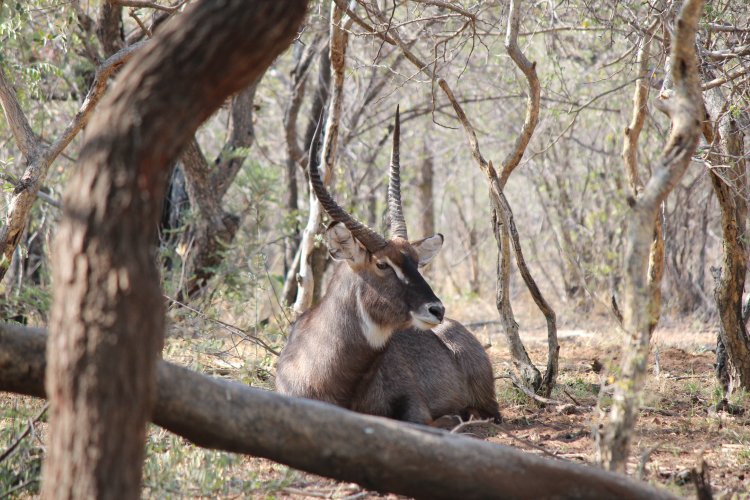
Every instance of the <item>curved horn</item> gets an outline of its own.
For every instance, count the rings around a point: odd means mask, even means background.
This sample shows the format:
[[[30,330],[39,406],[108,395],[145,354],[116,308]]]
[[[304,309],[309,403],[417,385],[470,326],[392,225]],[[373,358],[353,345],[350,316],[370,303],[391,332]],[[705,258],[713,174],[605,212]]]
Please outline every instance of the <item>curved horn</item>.
[[[312,187],[319,201],[332,220],[342,223],[352,234],[356,239],[364,245],[366,249],[372,253],[386,246],[387,242],[383,237],[367,226],[363,224],[350,215],[340,206],[334,201],[325,186],[320,176],[318,162],[319,138],[321,130],[322,118],[322,114],[316,127],[309,153],[308,164],[308,170]]]
[[[399,106],[397,106],[393,136],[393,142],[390,167],[388,194],[388,204],[390,216],[390,229],[392,237],[399,237],[408,240],[407,233],[407,229],[404,217],[401,199],[400,182],[400,153],[399,149],[400,135],[400,123]]]

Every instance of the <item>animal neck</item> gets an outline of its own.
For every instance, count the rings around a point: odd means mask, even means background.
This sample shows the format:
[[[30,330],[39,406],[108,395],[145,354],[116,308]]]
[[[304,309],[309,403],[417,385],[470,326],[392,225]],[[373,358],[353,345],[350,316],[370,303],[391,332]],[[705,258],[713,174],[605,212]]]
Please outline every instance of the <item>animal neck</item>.
[[[347,344],[354,344],[366,351],[381,352],[394,332],[393,326],[384,326],[375,321],[367,309],[365,294],[375,293],[370,284],[369,284],[348,268],[346,264],[341,264],[341,268],[337,270],[336,277],[331,283],[325,296],[321,305],[331,307],[335,312],[330,317],[335,319],[338,324],[332,326],[332,331],[339,332],[347,338]]]

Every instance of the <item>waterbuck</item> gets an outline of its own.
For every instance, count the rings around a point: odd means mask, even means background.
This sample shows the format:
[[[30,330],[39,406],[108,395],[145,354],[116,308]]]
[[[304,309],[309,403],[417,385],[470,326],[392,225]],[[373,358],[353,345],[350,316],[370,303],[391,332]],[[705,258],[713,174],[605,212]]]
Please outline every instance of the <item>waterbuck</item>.
[[[339,262],[325,295],[318,304],[300,316],[294,324],[277,363],[276,387],[280,393],[326,401],[355,411],[423,424],[432,424],[446,415],[500,419],[490,360],[477,339],[462,324],[444,317],[444,307],[418,270],[433,259],[442,246],[443,236],[439,234],[416,241],[409,241],[401,204],[399,152],[400,121],[397,108],[393,139],[388,196],[392,238],[388,240],[354,218],[334,201],[322,182],[317,166],[318,148],[317,132],[310,152],[308,167],[312,186],[321,204],[333,221],[324,234],[331,257]]]

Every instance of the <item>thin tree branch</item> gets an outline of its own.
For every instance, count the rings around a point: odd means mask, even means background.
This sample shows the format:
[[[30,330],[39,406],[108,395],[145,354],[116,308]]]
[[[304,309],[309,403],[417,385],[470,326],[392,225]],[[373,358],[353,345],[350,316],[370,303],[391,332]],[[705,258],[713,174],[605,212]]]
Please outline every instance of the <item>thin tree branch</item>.
[[[23,156],[28,158],[34,156],[36,151],[39,147],[39,140],[33,131],[21,107],[15,92],[11,85],[9,84],[1,67],[0,68],[0,102],[17,146]]]
[[[705,83],[701,86],[701,90],[704,91],[714,88],[736,79],[750,72],[750,67],[744,67],[744,68],[731,72],[730,72],[723,76],[710,81]]]
[[[186,2],[184,1],[178,2],[178,4],[174,6],[169,6],[161,5],[155,2],[144,0],[109,0],[114,4],[135,8],[148,8],[163,11],[169,13],[173,13],[181,8]]]
[[[49,407],[49,403],[46,403],[38,413],[31,419],[29,419],[27,427],[1,455],[0,453],[0,463],[1,463],[13,454],[24,438],[30,434],[34,426],[42,417]]]

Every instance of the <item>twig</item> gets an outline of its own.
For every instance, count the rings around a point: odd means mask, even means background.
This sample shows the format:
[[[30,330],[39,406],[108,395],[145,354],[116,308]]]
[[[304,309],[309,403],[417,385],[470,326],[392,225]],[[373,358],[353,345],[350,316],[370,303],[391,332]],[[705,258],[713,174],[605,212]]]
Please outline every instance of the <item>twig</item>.
[[[277,356],[279,356],[279,352],[277,351],[260,338],[249,333],[235,326],[218,319],[209,316],[205,313],[173,298],[166,295],[163,296],[173,303],[199,315],[203,319],[217,324],[228,331],[241,336],[247,339],[266,350],[268,352]]]
[[[575,405],[580,407],[582,406],[569,392],[565,387],[563,387],[561,388],[564,394],[572,400]]]
[[[544,397],[537,394],[532,391],[522,383],[512,371],[509,371],[509,377],[514,385],[529,397],[543,404],[549,404],[557,406],[561,406],[565,404],[562,402]]]
[[[532,442],[514,435],[497,424],[491,423],[490,425],[508,437],[516,441],[532,448],[548,456],[559,460],[561,457]]]
[[[135,21],[147,37],[151,38],[153,35],[152,31],[144,24],[136,13],[134,8],[129,9],[129,16],[135,20]]]
[[[57,208],[62,208],[62,204],[60,200],[53,197],[46,193],[41,188],[37,193],[37,197],[48,204]],[[0,179],[1,179],[15,185],[18,183],[18,179],[11,175],[6,173],[0,173]]]
[[[658,450],[662,446],[663,442],[657,442],[656,444],[648,449],[642,453],[638,463],[636,476],[638,480],[644,480],[645,476],[645,467],[649,460],[652,454]]]
[[[487,321],[482,321],[470,323],[465,324],[464,326],[471,329],[472,328],[480,328],[485,326],[494,325],[502,325],[502,322],[498,320],[485,320]]]
[[[1,494],[0,493],[0,498],[7,498],[11,496],[11,494],[17,491],[22,490],[28,486],[40,480],[38,478],[34,477],[25,482],[18,485],[12,488]]]
[[[33,419],[29,420],[28,424],[26,428],[6,450],[0,456],[0,463],[7,459],[15,450],[19,446],[23,439],[29,435],[32,431],[34,424],[38,422],[49,407],[49,403],[46,403],[37,415]],[[6,495],[10,492],[6,492],[5,496]]]
[[[149,8],[162,11],[169,13],[173,13],[179,9],[185,2],[184,1],[180,2],[174,6],[168,6],[160,5],[155,2],[148,1],[144,0],[112,0],[112,3],[124,6],[135,8]]]
[[[491,419],[475,419],[471,418],[467,421],[463,421],[459,416],[460,423],[454,427],[449,431],[452,433],[458,433],[465,428],[470,425],[479,424],[488,424],[493,423]]]

